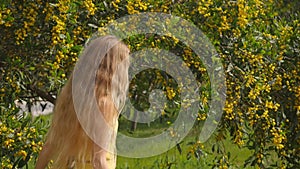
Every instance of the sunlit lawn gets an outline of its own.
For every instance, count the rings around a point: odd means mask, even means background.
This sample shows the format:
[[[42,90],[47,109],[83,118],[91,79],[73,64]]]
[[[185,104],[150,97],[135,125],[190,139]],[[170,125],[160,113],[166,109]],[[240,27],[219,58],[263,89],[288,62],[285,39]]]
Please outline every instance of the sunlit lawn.
[[[163,168],[170,168],[178,169],[192,168],[190,169],[199,168],[211,168],[214,162],[216,154],[212,154],[211,151],[212,146],[215,142],[213,138],[204,143],[203,153],[198,160],[194,155],[188,161],[187,155],[191,147],[188,143],[197,141],[198,136],[201,128],[194,127],[184,139],[180,144],[182,150],[181,154],[176,146],[168,151],[160,155],[146,158],[134,158],[118,157],[117,169],[134,169],[138,168],[145,169],[152,168],[150,169]],[[158,123],[147,125],[138,125],[137,129],[134,133],[128,132],[131,124],[121,121],[119,131],[124,134],[135,137],[146,137],[153,136],[160,133],[169,127],[166,123],[162,124]],[[251,155],[251,151],[245,148],[241,148],[231,143],[230,139],[225,139],[223,142],[225,149],[230,152],[231,156],[230,160],[233,168],[245,168],[242,163]],[[161,146],[158,142],[155,148],[159,148]]]
[[[215,144],[215,140],[212,138],[204,143],[203,153],[198,160],[194,154],[188,160],[187,155],[191,147],[192,146],[188,143],[197,141],[197,138],[202,127],[194,127],[189,133],[183,140],[180,144],[181,154],[176,146],[165,153],[155,156],[146,158],[129,158],[118,156],[117,163],[117,169],[152,169],[165,168],[184,169],[207,168],[211,168],[214,163],[214,159],[217,155],[210,152],[213,144]],[[119,132],[126,135],[133,137],[147,137],[156,135],[166,130],[169,126],[165,121],[161,123],[159,122],[151,123],[150,125],[144,124],[145,125],[139,124],[137,125],[137,129],[133,132],[130,131],[131,123],[123,119],[120,120]],[[241,148],[231,143],[228,136],[223,142],[225,149],[230,152],[231,156],[230,160],[233,168],[245,168],[242,163],[251,155],[251,151],[245,148]],[[29,169],[34,168],[34,162],[30,161],[29,165]],[[157,143],[155,146],[156,150],[160,148],[161,144]],[[44,117],[50,120],[52,115],[49,115]]]

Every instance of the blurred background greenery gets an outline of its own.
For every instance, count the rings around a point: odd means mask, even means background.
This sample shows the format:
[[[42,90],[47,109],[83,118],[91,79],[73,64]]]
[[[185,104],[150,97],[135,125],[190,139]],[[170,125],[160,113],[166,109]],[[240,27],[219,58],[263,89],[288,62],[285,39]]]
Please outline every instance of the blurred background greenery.
[[[59,90],[65,83],[70,74],[87,39],[95,32],[101,29],[114,20],[127,15],[143,12],[161,12],[184,18],[197,26],[211,41],[222,59],[226,73],[227,97],[222,119],[217,130],[208,142],[202,143],[197,142],[197,134],[206,118],[210,96],[210,86],[205,66],[193,51],[179,41],[172,35],[168,36],[148,35],[135,35],[125,40],[132,51],[137,51],[144,48],[151,47],[161,48],[169,50],[180,56],[193,72],[201,87],[199,102],[203,109],[195,110],[198,114],[197,123],[186,139],[173,149],[159,156],[143,159],[130,159],[119,157],[118,162],[118,168],[199,168],[240,168],[248,167],[263,168],[300,168],[300,122],[300,78],[299,31],[300,26],[299,17],[299,1],[279,0],[240,0],[236,1],[210,0],[176,0],[172,1],[158,0],[107,0],[103,1],[81,0],[22,0],[18,1],[6,0],[0,0],[0,7],[0,111],[0,168],[32,168],[43,143],[48,128],[51,115],[33,118],[28,112],[23,115],[15,104],[16,100],[26,101],[29,106],[39,99],[54,103]],[[162,111],[162,118],[151,123],[150,127],[120,119],[120,131],[136,137],[154,135],[166,128],[177,116],[176,111]],[[161,85],[171,105],[178,98],[178,89],[172,85]],[[131,89],[130,98],[141,95],[142,87],[138,90]],[[158,75],[152,78],[163,84],[169,78]],[[148,78],[147,74],[137,79]],[[138,104],[146,103],[146,100]]]

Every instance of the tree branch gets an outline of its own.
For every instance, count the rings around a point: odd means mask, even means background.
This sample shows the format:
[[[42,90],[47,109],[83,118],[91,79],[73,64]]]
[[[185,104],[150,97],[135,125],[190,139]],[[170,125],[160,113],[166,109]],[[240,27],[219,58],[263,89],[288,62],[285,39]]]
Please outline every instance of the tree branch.
[[[55,100],[57,100],[50,94],[32,85],[28,85],[28,88],[33,92],[43,99],[44,99],[52,103],[53,104],[55,104]]]

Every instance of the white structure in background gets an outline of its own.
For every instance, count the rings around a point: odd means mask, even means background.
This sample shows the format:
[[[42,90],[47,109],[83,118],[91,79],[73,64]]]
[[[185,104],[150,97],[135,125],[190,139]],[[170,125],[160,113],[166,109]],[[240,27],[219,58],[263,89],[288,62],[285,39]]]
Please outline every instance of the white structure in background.
[[[54,105],[50,102],[41,100],[36,101],[31,104],[33,105],[30,105],[30,110],[33,116],[45,115],[53,112]],[[29,106],[26,101],[20,100],[16,100],[15,103],[16,106],[20,108],[19,114],[28,113],[29,111]]]

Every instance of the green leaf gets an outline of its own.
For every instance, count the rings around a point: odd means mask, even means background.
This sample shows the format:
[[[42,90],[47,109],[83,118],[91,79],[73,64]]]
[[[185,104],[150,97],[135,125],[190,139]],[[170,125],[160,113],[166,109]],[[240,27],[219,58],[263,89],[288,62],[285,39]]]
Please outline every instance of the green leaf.
[[[31,71],[33,71],[37,68],[33,67],[29,67],[30,72]]]

